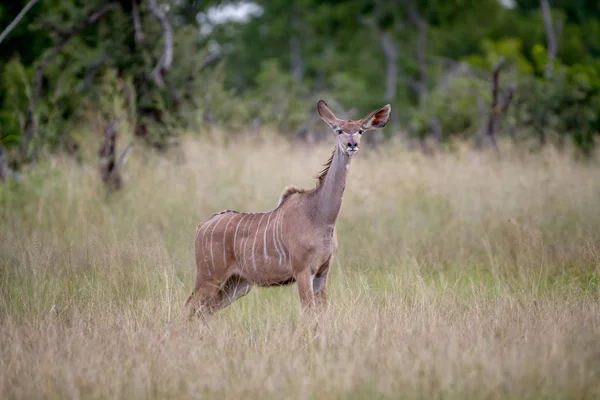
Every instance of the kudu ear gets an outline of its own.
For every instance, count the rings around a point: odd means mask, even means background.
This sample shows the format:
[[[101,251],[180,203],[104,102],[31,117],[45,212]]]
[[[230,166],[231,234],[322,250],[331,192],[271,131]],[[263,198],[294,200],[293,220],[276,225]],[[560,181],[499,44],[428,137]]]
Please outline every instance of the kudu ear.
[[[391,106],[388,104],[383,107],[371,113],[362,119],[360,121],[363,129],[366,130],[379,128],[383,128],[388,122],[390,117],[391,110]]]
[[[319,100],[317,104],[317,109],[320,116],[331,128],[336,129],[339,122],[339,119],[335,115],[329,108],[324,100]]]

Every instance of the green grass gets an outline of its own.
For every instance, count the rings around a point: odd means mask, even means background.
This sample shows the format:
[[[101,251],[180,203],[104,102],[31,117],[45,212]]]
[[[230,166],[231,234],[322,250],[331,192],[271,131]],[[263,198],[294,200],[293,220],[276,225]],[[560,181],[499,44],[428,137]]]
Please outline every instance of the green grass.
[[[600,185],[597,165],[578,163],[552,150],[536,155],[505,154],[501,161],[473,153],[428,157],[404,151],[396,144],[377,150],[365,147],[353,162],[338,228],[340,247],[330,278],[330,308],[317,325],[301,315],[296,286],[256,290],[205,322],[183,323],[180,317],[194,280],[193,242],[196,225],[215,212],[228,208],[257,212],[274,208],[286,184],[309,187],[331,147],[301,145],[255,138],[226,145],[207,140],[186,140],[178,153],[165,157],[141,151],[134,152],[126,171],[125,190],[107,198],[94,167],[57,157],[25,175],[23,183],[0,186],[0,392],[7,398],[292,398],[296,399],[499,398],[598,398],[600,394]]]

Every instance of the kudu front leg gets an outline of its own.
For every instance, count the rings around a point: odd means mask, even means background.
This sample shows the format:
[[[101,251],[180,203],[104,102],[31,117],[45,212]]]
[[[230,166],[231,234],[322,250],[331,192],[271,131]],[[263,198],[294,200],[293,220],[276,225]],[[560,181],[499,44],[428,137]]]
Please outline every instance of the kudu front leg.
[[[319,311],[325,311],[327,308],[327,292],[328,272],[316,276],[313,280],[313,291],[315,298],[315,303]]]
[[[315,298],[315,303],[319,311],[322,312],[326,311],[327,307],[327,291],[329,268],[331,264],[333,259],[333,254],[324,264],[320,266],[316,275],[313,279],[312,287]]]
[[[298,285],[299,295],[303,311],[306,312],[310,312],[314,310],[315,306],[315,297],[313,291],[313,279],[309,271],[307,270],[302,272],[297,275],[296,280]]]

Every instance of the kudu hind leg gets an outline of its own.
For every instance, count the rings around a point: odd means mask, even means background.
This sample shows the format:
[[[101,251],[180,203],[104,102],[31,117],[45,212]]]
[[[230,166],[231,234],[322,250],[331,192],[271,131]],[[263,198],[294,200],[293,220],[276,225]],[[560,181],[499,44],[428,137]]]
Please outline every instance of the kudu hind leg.
[[[332,257],[319,268],[319,272],[317,274],[313,279],[312,285],[313,291],[315,298],[315,303],[318,309],[323,310],[327,309],[327,287],[328,281],[329,267],[332,261]]]
[[[206,313],[209,314],[213,312],[214,306],[217,301],[219,295],[221,283],[216,278],[203,280],[199,276],[197,279],[196,285],[192,293],[186,301],[185,306],[189,310],[188,318],[190,319],[195,316],[199,316]]]
[[[319,309],[323,309],[327,308],[327,288],[328,272],[324,273],[325,274],[315,276],[313,280],[313,290],[315,298],[315,303]]]
[[[240,298],[244,296],[249,293],[253,285],[245,279],[238,276],[231,276],[223,286],[219,292],[217,302],[216,300],[213,312],[225,308]]]

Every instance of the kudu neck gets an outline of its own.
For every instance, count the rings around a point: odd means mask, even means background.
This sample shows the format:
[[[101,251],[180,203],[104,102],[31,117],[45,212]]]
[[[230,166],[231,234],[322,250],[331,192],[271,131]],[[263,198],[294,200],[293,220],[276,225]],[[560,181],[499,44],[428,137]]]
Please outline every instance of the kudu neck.
[[[341,209],[342,201],[346,183],[347,176],[351,161],[351,157],[346,155],[336,143],[336,148],[327,174],[318,189],[315,198],[317,204],[315,204],[316,214],[317,221],[327,225],[334,225]]]

